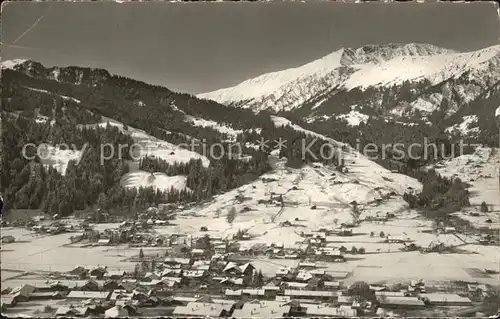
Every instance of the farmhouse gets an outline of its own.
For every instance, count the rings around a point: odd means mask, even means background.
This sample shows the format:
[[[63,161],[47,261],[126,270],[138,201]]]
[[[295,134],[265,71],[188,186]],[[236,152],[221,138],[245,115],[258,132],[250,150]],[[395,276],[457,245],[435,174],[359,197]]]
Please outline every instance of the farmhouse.
[[[160,275],[152,272],[148,272],[144,275],[144,279],[149,281],[153,280],[157,280],[161,278]]]
[[[229,262],[224,269],[223,272],[233,272],[237,274],[250,275],[252,274],[255,269],[255,268],[252,264],[248,263],[245,264],[240,266],[234,263],[230,262]]]
[[[241,276],[243,279],[244,284],[246,284],[251,280],[253,272],[254,272],[255,268],[251,263],[247,263],[243,265],[239,265],[235,263],[231,262],[229,262],[225,267],[223,271],[223,272],[226,276],[235,277]]]
[[[284,293],[285,296],[295,297],[307,299],[328,299],[333,298],[337,296],[335,292],[329,291],[307,290],[285,290]]]
[[[473,294],[477,293],[482,294],[486,293],[488,290],[487,286],[483,284],[468,284],[467,286],[468,292]]]
[[[112,293],[109,299],[109,300],[113,301],[120,300],[131,300],[134,294],[131,292],[126,291],[128,290],[116,289],[112,292]]]
[[[51,299],[62,299],[64,296],[64,294],[60,292],[52,292],[48,291],[46,292],[35,292],[30,295],[29,299],[32,300]]]
[[[276,277],[288,276],[286,275],[290,274],[291,270],[290,268],[289,268],[281,268],[276,271]]]
[[[252,301],[254,302],[245,303],[241,309],[234,310],[232,317],[239,318],[277,318],[288,317],[291,310],[291,306],[287,305],[286,303],[274,301]]]
[[[377,296],[382,296],[399,297],[405,297],[405,293],[404,292],[400,292],[382,291],[376,291],[375,294]]]
[[[4,306],[6,308],[15,306],[17,302],[16,296],[14,295],[2,295],[1,298],[0,303],[1,301],[2,310],[4,310]]]
[[[104,316],[106,318],[121,318],[126,317],[129,315],[129,311],[124,307],[120,305],[115,305],[115,306],[105,311]]]
[[[298,266],[298,268],[317,268],[316,264],[315,262],[301,261]]]
[[[149,283],[147,285],[152,288],[162,289],[163,288],[177,288],[181,285],[182,279],[182,278],[165,277],[159,280],[153,280]]]
[[[456,231],[455,227],[445,227],[443,231],[445,232],[443,233],[455,233]]]
[[[191,279],[200,279],[206,276],[207,274],[207,272],[203,270],[187,270],[183,272],[183,277]]]
[[[1,243],[4,244],[11,243],[15,242],[15,237],[10,235],[6,236],[2,236],[1,239]]]
[[[242,286],[243,284],[243,278],[230,278],[216,277],[211,278],[215,281],[219,281],[220,284],[224,287],[231,287]]]
[[[184,306],[180,306],[176,307],[173,313],[174,316],[203,317],[220,317],[227,313],[226,307],[222,304],[209,303],[191,302]]]
[[[369,285],[369,289],[376,292],[383,291],[389,290],[388,289],[385,285],[381,285],[371,284],[373,285]]]
[[[262,287],[264,290],[269,291],[274,291],[276,292],[280,290],[280,287],[279,287],[275,285],[272,282]]]
[[[35,287],[30,285],[24,284],[24,285],[14,288],[10,293],[10,295],[12,295],[16,296],[17,301],[21,301],[28,300],[31,295],[35,290],[36,289]]]
[[[107,291],[71,291],[66,297],[67,299],[74,300],[82,300],[91,299],[104,300],[108,300],[111,294],[111,292]]]
[[[224,243],[219,243],[221,244],[216,244],[214,245],[214,249],[215,253],[220,254],[225,254],[227,251],[227,245]]]
[[[247,299],[250,297],[263,297],[266,295],[266,291],[263,289],[242,289],[241,292],[242,296],[248,297],[247,298]]]
[[[332,278],[335,279],[346,279],[349,274],[348,272],[338,271],[327,271],[326,274]]]
[[[179,267],[184,269],[190,267],[191,263],[192,265],[192,260],[188,258],[182,258],[168,257],[164,260],[164,264],[175,267],[179,268]]]
[[[342,262],[345,261],[345,258],[343,254],[340,250],[332,250],[334,251],[329,251],[324,254],[324,260],[329,261],[335,262],[340,261]]]
[[[198,260],[200,261],[195,261],[192,266],[191,269],[196,270],[202,270],[209,271],[211,267],[211,263],[210,261],[202,260]]]
[[[404,297],[382,296],[378,296],[377,299],[379,302],[381,308],[387,308],[404,309],[402,308],[411,309],[416,309],[426,307],[423,301],[415,297]]]
[[[288,288],[291,289],[305,289],[309,287],[309,285],[308,283],[300,282],[283,282],[283,285]]]
[[[242,290],[240,289],[238,290],[226,289],[224,294],[225,294],[226,297],[233,298],[240,298],[242,295]]]
[[[395,236],[389,235],[386,240],[387,242],[392,243],[403,243],[407,241],[407,240],[408,239],[401,235],[397,235]]]
[[[80,266],[76,265],[72,270],[68,271],[68,274],[75,275],[79,276],[84,274],[88,272],[88,268],[87,270],[84,266]]]
[[[129,282],[122,282],[117,285],[116,289],[119,289],[124,290],[129,292],[133,291],[135,285],[133,283]]]
[[[338,304],[349,305],[353,303],[354,299],[352,296],[342,295],[338,295],[337,302]]]
[[[304,271],[300,271],[296,276],[296,280],[300,282],[305,282],[313,278],[313,275],[309,272]]]
[[[104,275],[105,278],[114,279],[121,279],[124,275],[125,277],[125,271],[115,270],[111,271],[107,271]]]
[[[309,304],[305,306],[306,310],[306,315],[312,317],[343,317],[341,318],[356,317],[357,315],[357,310],[347,306],[333,307],[324,304],[314,305]]]
[[[425,294],[421,294],[419,295],[421,299],[426,300],[432,305],[449,306],[470,306],[472,303],[470,299],[466,297],[462,297],[456,294],[433,293],[429,293]]]
[[[97,245],[101,246],[105,246],[110,244],[111,240],[109,239],[99,239],[97,243]]]
[[[323,284],[324,288],[331,289],[339,289],[341,286],[341,282],[337,281],[325,281]]]
[[[97,279],[101,279],[107,271],[106,267],[101,267],[99,266],[89,270],[89,275],[92,277],[96,277]]]
[[[55,316],[72,317],[86,317],[89,315],[90,311],[89,307],[76,307],[60,306],[56,311]]]
[[[96,281],[92,279],[88,280],[80,287],[81,290],[90,291],[95,291],[99,290],[99,283]]]
[[[161,277],[181,277],[183,272],[183,270],[182,269],[178,269],[166,268],[161,273]]]

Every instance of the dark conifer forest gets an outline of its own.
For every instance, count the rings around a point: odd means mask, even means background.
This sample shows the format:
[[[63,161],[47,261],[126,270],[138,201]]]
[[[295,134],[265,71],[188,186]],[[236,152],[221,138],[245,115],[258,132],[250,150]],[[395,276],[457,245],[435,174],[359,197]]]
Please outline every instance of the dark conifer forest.
[[[272,141],[282,138],[287,141],[287,147],[280,150],[280,156],[288,158],[287,166],[294,168],[316,161],[313,156],[302,157],[302,142],[311,143],[316,138],[288,126],[276,127],[267,111],[255,113],[250,110],[230,107],[124,77],[111,75],[106,70],[72,67],[62,68],[57,80],[50,78],[50,70],[35,62],[29,61],[16,70],[7,69],[2,72],[2,158],[0,188],[7,208],[40,209],[52,214],[71,215],[74,211],[95,208],[109,209],[143,207],[161,203],[201,201],[252,182],[271,169],[268,159],[273,147],[251,147],[261,139]],[[386,118],[387,110],[403,103],[422,90],[429,90],[429,83],[411,84],[407,83],[384,91],[379,89],[353,90],[340,93],[328,100],[317,116],[350,111],[348,106],[382,96],[386,108],[365,103],[362,111],[371,117],[356,127],[349,126],[346,121],[332,116],[323,120],[305,121],[303,116],[310,113],[314,100],[295,111],[278,114],[307,129],[348,144],[362,147],[371,143],[378,145],[399,143],[406,145],[425,140],[443,146],[443,151],[424,158],[422,148],[415,154],[395,154],[390,151],[387,156],[376,161],[383,166],[416,178],[425,185],[422,194],[404,194],[410,206],[450,210],[468,205],[468,192],[464,183],[457,179],[449,180],[422,168],[451,153],[461,137],[453,133],[445,133],[445,128],[462,116],[475,112],[480,116],[480,133],[469,141],[491,146],[499,141],[494,119],[487,115],[493,107],[500,105],[498,85],[490,89],[496,93],[480,96],[451,117],[445,116],[446,104],[425,121],[416,113],[407,118],[416,125]],[[153,173],[160,172],[170,176],[187,175],[187,189],[156,190],[152,188],[125,189],[120,184],[123,175],[128,173],[131,161],[131,148],[135,141],[129,133],[128,126],[138,129],[160,140],[177,145],[183,143],[189,144],[192,140],[203,141],[206,148],[218,142],[228,148],[235,142],[243,146],[239,159],[225,155],[218,159],[211,158],[208,167],[198,158],[183,163],[169,162],[159,157],[143,157],[138,164],[140,170]],[[23,156],[23,146],[29,144],[72,145],[77,151],[85,148],[80,161],[70,161],[64,175],[50,165],[45,165],[33,148],[27,150],[27,156]],[[194,125],[188,117],[210,120],[230,127],[241,132],[231,141],[229,136],[213,128]],[[114,157],[101,163],[101,147],[104,143],[117,148],[125,146],[122,157]],[[328,164],[340,164],[340,158],[335,154],[327,160],[318,160]],[[123,123],[123,129],[106,123],[106,118]],[[316,143],[310,150],[319,157],[321,143]],[[198,145],[193,151],[203,154],[202,145]]]

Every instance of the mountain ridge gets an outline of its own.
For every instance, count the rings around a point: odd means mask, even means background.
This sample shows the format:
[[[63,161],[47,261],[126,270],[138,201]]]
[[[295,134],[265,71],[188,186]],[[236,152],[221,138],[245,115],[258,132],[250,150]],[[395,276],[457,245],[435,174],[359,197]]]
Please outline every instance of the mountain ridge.
[[[306,103],[316,99],[321,96],[325,97],[334,95],[340,91],[350,91],[354,89],[380,88],[385,89],[401,85],[406,81],[417,83],[428,80],[433,85],[458,78],[467,73],[470,81],[478,81],[482,85],[491,84],[500,78],[500,45],[493,46],[475,51],[461,53],[427,44],[412,44],[369,45],[356,49],[344,48],[301,66],[280,71],[267,73],[240,83],[235,86],[197,95],[200,98],[213,100],[223,104],[251,109],[257,112],[267,110],[274,112],[289,111],[300,108]]]
[[[340,163],[338,151],[322,155],[323,143],[333,140],[355,146],[354,140],[366,131],[363,143],[381,144],[396,140],[411,143],[419,136],[432,137],[432,141],[442,141],[439,130],[431,130],[427,127],[403,127],[393,123],[369,123],[364,128],[332,131],[332,126],[324,125],[323,129],[314,123],[308,124],[270,116],[266,111],[256,114],[250,110],[225,106],[209,100],[201,100],[189,94],[175,93],[164,87],[156,86],[111,74],[105,70],[73,67],[63,68],[46,68],[34,61],[25,61],[2,72],[3,106],[2,115],[6,113],[6,149],[2,181],[6,196],[16,208],[46,208],[52,213],[68,212],[93,206],[111,207],[130,204],[139,196],[143,205],[157,204],[166,201],[178,202],[206,200],[255,181],[269,170],[269,157],[286,158],[287,168],[300,169],[308,164],[320,162],[332,167],[331,177],[334,169],[343,174],[350,174],[342,167],[352,162],[331,166]],[[75,144],[81,148],[86,142],[91,144],[90,150],[82,153],[82,164],[77,166],[69,159],[64,166],[64,174],[55,170],[44,171],[42,163],[33,162],[20,156],[25,141],[46,142],[55,149],[56,157],[65,155],[56,152],[58,143]],[[99,146],[109,142],[131,148],[133,144],[146,145],[145,156],[132,168],[127,157],[108,162],[106,166],[99,164]],[[191,158],[206,154],[204,147],[223,143],[230,138],[243,145],[243,159],[230,157],[212,158],[204,164],[202,160]],[[388,173],[393,172],[391,157],[379,161],[364,159],[365,164],[358,167],[348,167],[348,171],[366,173],[376,167]],[[279,138],[290,141],[286,148],[278,149],[258,147],[259,141],[275,141]],[[204,144],[194,148],[192,154],[184,154],[176,145],[196,140],[203,140]],[[122,184],[130,185],[174,186],[161,193],[149,188],[125,189]],[[412,172],[420,163],[398,163],[402,173]],[[41,178],[29,179],[35,166]],[[310,151],[304,154],[303,145],[311,145]],[[147,154],[156,154],[156,159],[148,159]],[[148,173],[158,179],[153,184]],[[185,164],[178,163],[180,158],[186,159]],[[176,189],[184,185],[189,191]],[[57,182],[47,184],[51,179]]]

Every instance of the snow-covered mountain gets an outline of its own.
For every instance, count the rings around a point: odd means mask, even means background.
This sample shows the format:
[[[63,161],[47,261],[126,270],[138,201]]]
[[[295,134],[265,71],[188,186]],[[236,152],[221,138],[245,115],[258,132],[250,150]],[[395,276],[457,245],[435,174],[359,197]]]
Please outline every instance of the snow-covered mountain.
[[[474,99],[486,89],[500,80],[500,45],[490,47],[476,51],[461,53],[427,44],[412,44],[368,45],[357,49],[343,48],[322,58],[298,67],[265,74],[245,81],[236,86],[198,95],[199,98],[210,99],[228,105],[250,108],[256,111],[267,110],[278,112],[295,110],[307,106],[314,113],[321,113],[321,109],[328,105],[328,100],[338,94],[365,92],[369,89],[375,89],[378,94],[369,94],[367,98],[371,98],[370,105],[387,103],[387,96],[397,96],[398,88],[406,83],[410,85],[420,85],[419,89],[412,87],[415,94],[408,102],[415,109],[429,113],[438,108],[444,99],[451,102],[451,112],[456,111],[461,105]],[[389,103],[394,107],[401,101],[398,97]]]
[[[0,64],[2,69],[14,69],[14,67],[27,61],[28,60],[22,59],[15,59],[11,60],[6,60],[1,62]]]
[[[6,103],[2,112],[11,126],[28,120],[32,121],[28,128],[38,132],[65,130],[65,143],[73,144],[91,131],[101,135],[105,131],[112,131],[114,136],[123,136],[123,142],[134,143],[133,157],[125,159],[118,155],[116,161],[123,161],[124,170],[113,178],[115,188],[138,189],[150,187],[157,191],[176,191],[201,192],[192,184],[193,174],[187,169],[176,171],[158,165],[149,167],[140,165],[144,159],[159,160],[170,165],[185,165],[193,159],[200,160],[199,172],[206,170],[212,176],[217,175],[214,167],[227,167],[228,171],[233,164],[228,161],[216,162],[209,150],[185,146],[189,141],[207,139],[216,142],[235,139],[239,134],[246,133],[245,145],[251,145],[242,149],[241,162],[247,162],[258,155],[252,145],[256,145],[260,139],[268,140],[282,134],[288,140],[306,136],[340,147],[340,142],[278,116],[257,116],[251,111],[228,107],[209,101],[199,100],[192,96],[172,92],[166,88],[150,86],[144,83],[112,75],[104,70],[74,67],[57,67],[47,68],[34,61],[17,60],[1,63],[5,68],[2,77]],[[414,189],[421,189],[421,184],[413,178],[392,172],[358,153],[342,143],[342,153],[345,157],[345,171],[339,171],[332,163],[326,166],[316,161],[314,166],[306,166],[293,169],[284,167],[289,158],[280,155],[277,149],[270,149],[270,159],[266,156],[261,159],[273,169],[266,170],[263,180],[251,165],[239,176],[220,171],[220,175],[228,174],[228,178],[241,180],[236,190],[228,187],[216,193],[221,196],[214,200],[214,206],[222,206],[226,199],[241,191],[254,197],[262,218],[280,219],[296,217],[305,207],[309,208],[309,199],[322,210],[321,215],[332,215],[330,219],[339,218],[335,211],[339,211],[341,219],[350,220],[350,203],[355,200],[371,215],[381,211],[376,206],[378,200],[387,199],[389,213],[407,214],[407,206],[402,197],[409,185]],[[63,150],[54,142],[48,143],[48,151],[40,162],[46,167],[54,167],[65,178],[71,179],[73,175],[71,160],[81,160],[87,167],[96,145],[89,144],[73,150]],[[268,197],[270,192],[289,191],[294,185],[298,188],[283,198],[300,202],[301,207],[290,208],[280,217],[275,206],[269,207],[257,202]],[[11,153],[8,158],[12,163],[17,154]],[[309,218],[312,225],[316,219],[315,215]],[[274,175],[276,181],[270,181]],[[7,138],[10,143],[15,140]]]

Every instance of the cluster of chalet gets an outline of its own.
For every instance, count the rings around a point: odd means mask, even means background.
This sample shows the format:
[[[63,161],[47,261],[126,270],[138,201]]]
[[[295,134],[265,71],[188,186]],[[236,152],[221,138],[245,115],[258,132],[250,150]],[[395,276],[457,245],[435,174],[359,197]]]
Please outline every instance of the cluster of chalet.
[[[215,258],[208,260],[197,260],[193,258],[173,257],[166,257],[154,270],[141,274],[109,269],[104,266],[91,267],[79,266],[65,273],[53,274],[50,279],[24,285],[13,289],[5,287],[2,291],[2,306],[3,310],[18,306],[24,302],[36,300],[54,300],[54,316],[99,316],[103,314],[109,318],[139,314],[139,308],[143,307],[170,306],[182,305],[185,300],[182,296],[175,296],[177,291],[196,291],[201,289],[210,290],[215,293],[222,292],[227,287],[247,287],[251,285],[256,273],[253,265],[249,263],[239,264],[228,262]]]
[[[466,307],[464,308],[472,307],[473,303],[472,299],[477,300],[478,293],[483,299],[488,293],[488,289],[487,285],[469,284],[462,291],[453,293],[446,291],[442,291],[428,292],[423,280],[412,280],[408,286],[404,287],[397,291],[391,290],[385,286],[375,285],[371,285],[370,288],[375,293],[377,304],[377,309],[376,314],[380,316],[391,316],[392,311],[397,310],[423,309],[427,307]]]
[[[191,301],[186,305],[176,307],[173,314],[176,316],[187,317],[223,317],[246,318],[271,318],[294,317],[316,317],[320,316],[331,317],[353,317],[357,315],[356,311],[349,307],[343,306],[335,307],[330,305],[316,304],[304,304],[297,301],[289,300],[250,300],[245,302],[226,300],[209,300]]]
[[[101,267],[88,267],[80,266],[49,280],[13,288],[3,288],[1,298],[3,313],[9,314],[10,308],[21,307],[23,302],[38,300],[53,300],[52,315],[58,317],[80,317],[95,316],[113,318],[144,315],[148,309],[158,309],[158,315],[171,315],[185,317],[260,317],[264,318],[279,317],[354,317],[362,315],[384,316],[394,309],[417,309],[436,306],[470,307],[474,298],[483,297],[488,294],[488,286],[478,284],[468,284],[463,294],[455,294],[430,291],[422,281],[412,281],[406,286],[402,286],[395,290],[386,286],[376,285],[367,286],[374,298],[358,295],[351,287],[345,287],[343,282],[348,276],[347,272],[324,271],[311,261],[301,261],[296,268],[282,268],[271,278],[264,279],[251,263],[228,262],[217,258],[206,260],[178,257],[167,257],[151,271],[139,275]]]

